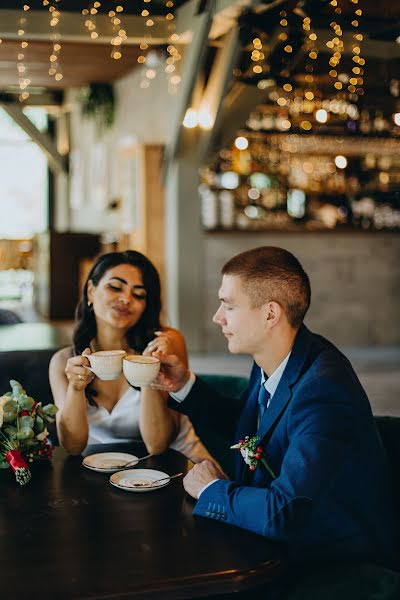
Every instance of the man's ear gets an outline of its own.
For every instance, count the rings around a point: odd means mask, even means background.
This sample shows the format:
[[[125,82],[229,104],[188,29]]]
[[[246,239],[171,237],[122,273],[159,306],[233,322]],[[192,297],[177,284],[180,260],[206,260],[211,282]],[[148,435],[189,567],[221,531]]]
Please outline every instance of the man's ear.
[[[266,303],[264,307],[266,323],[267,327],[273,327],[280,321],[282,313],[282,308],[279,303],[274,301]]]

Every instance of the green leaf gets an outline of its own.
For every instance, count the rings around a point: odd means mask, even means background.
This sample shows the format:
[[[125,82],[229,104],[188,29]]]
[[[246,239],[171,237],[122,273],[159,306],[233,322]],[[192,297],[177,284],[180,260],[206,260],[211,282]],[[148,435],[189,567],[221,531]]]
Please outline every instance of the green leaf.
[[[0,458],[0,469],[2,469],[9,468],[9,464],[6,460],[1,457]]]
[[[44,407],[43,408],[43,412],[44,412],[46,416],[50,416],[51,417],[55,416],[58,410],[58,408],[53,404],[48,404]]]
[[[4,412],[3,417],[3,422],[6,423],[14,423],[17,418],[18,414],[16,411],[12,413]]]
[[[12,439],[16,438],[17,434],[17,430],[16,427],[11,426],[7,426],[6,428],[5,426],[4,432]]]
[[[11,399],[4,405],[3,410],[3,421],[8,423],[12,422],[17,418],[18,414],[18,403],[14,400]]]
[[[19,400],[19,405],[21,409],[30,411],[33,406],[34,406],[35,402],[33,399],[33,398],[26,396],[21,396]]]
[[[23,416],[18,419],[17,423],[17,427],[20,429],[29,428],[33,428],[34,424],[34,420],[32,417],[28,416]]]
[[[35,409],[36,416],[37,415],[38,415],[44,418],[45,416],[45,414],[42,406],[41,403],[38,403]]]
[[[22,395],[26,393],[25,392],[22,386],[18,381],[14,380],[10,380],[10,385],[12,389],[13,396],[17,398],[18,398]]]
[[[45,423],[42,417],[38,415],[36,415],[34,427],[35,433],[40,433],[44,430],[45,426]]]
[[[24,428],[19,430],[16,437],[20,440],[24,440],[26,439],[33,438],[34,436],[33,428],[32,430],[30,427],[26,427]]]

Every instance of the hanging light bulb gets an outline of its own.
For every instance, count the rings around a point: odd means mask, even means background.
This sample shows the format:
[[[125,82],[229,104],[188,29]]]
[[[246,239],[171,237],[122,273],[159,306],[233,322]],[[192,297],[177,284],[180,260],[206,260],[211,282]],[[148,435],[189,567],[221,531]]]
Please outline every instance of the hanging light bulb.
[[[197,112],[196,110],[192,108],[188,108],[185,115],[183,122],[183,126],[186,128],[193,128],[197,127],[198,123],[198,119]]]
[[[238,148],[239,150],[243,150],[247,149],[249,144],[248,139],[242,136],[240,136],[236,138],[234,143],[237,149]]]
[[[337,155],[334,160],[337,167],[337,168],[344,169],[345,169],[348,163],[347,158],[342,155]]]
[[[326,110],[324,109],[318,109],[315,114],[316,119],[318,122],[322,124],[327,122],[328,118],[328,114]]]

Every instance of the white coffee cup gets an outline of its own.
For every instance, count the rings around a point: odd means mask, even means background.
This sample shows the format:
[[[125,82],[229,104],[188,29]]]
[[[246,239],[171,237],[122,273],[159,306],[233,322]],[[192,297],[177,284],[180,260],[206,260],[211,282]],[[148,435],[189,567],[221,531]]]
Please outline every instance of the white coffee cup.
[[[123,372],[128,382],[132,385],[137,387],[148,386],[154,381],[160,369],[160,362],[158,358],[150,356],[136,355],[126,355],[123,360]]]
[[[107,351],[99,351],[86,356],[90,363],[91,367],[85,367],[93,372],[100,380],[116,380],[122,373],[122,360],[126,353],[124,350],[109,350]]]

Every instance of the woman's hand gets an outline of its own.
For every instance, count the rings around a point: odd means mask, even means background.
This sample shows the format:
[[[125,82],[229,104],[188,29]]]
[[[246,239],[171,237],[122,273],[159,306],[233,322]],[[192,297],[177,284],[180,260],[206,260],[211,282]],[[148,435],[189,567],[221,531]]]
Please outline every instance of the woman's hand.
[[[81,355],[72,357],[68,359],[66,364],[65,373],[70,385],[75,391],[83,391],[89,383],[96,377],[89,370],[84,368],[86,366],[91,366],[86,356],[92,352],[87,347]]]
[[[156,331],[155,334],[156,337],[152,340],[148,344],[142,354],[146,356],[151,356],[155,352],[159,352],[167,355],[176,353],[172,337],[167,331]]]

